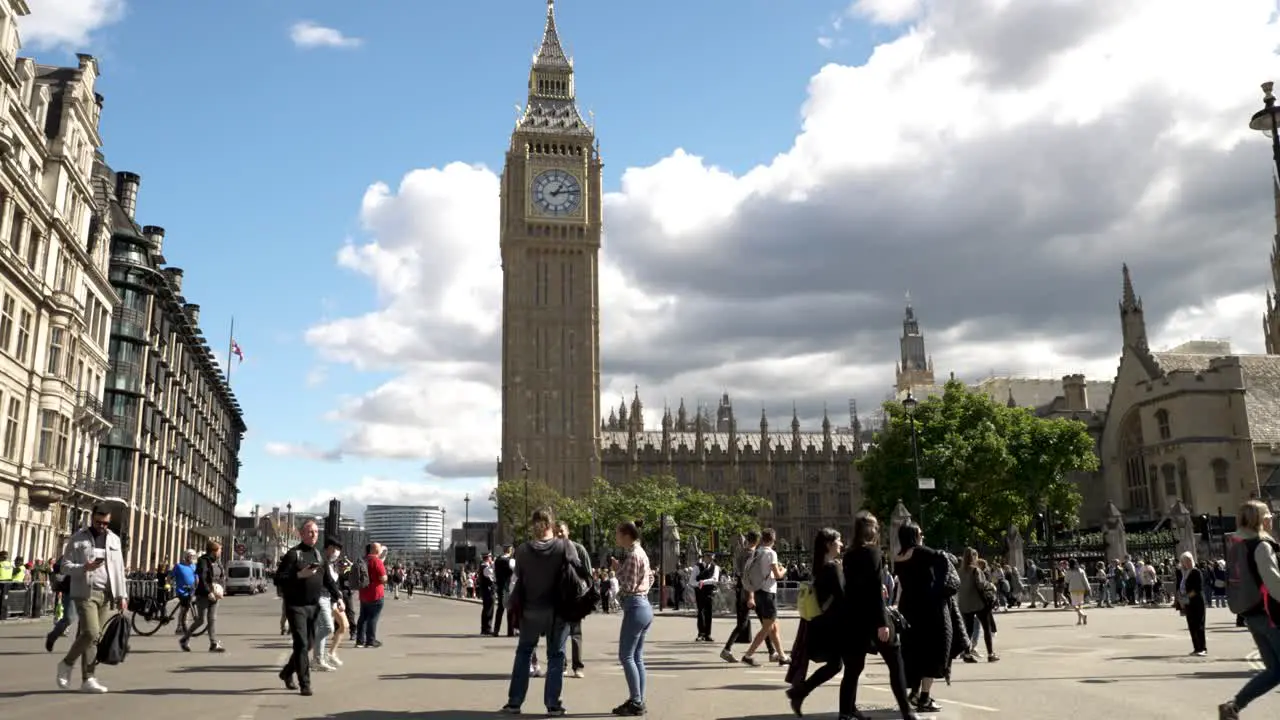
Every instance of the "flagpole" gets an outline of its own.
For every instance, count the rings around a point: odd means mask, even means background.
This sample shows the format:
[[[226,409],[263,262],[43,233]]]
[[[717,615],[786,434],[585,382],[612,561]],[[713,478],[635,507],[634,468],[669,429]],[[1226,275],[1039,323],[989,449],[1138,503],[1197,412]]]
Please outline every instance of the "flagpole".
[[[226,374],[228,389],[231,385],[232,369],[233,365],[232,360],[234,345],[235,345],[234,334],[235,323],[234,316],[231,316],[228,346],[228,350],[226,356]]]

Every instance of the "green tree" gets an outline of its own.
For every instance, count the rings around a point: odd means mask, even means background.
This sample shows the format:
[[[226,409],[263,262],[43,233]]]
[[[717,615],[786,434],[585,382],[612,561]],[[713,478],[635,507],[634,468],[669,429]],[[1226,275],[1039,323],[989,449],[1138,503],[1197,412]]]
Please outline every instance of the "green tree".
[[[557,517],[575,526],[580,523],[584,513],[582,504],[562,495],[544,482],[530,479],[526,484],[524,480],[512,480],[498,483],[490,494],[500,526],[511,530],[511,538],[522,539],[528,537],[528,521],[530,513],[541,507],[550,507]]]
[[[770,506],[768,501],[741,491],[727,495],[712,493],[678,483],[676,479],[667,475],[652,475],[614,484],[600,478],[596,479],[589,493],[579,501],[587,515],[593,518],[604,543],[610,541],[612,528],[621,522],[641,520],[645,542],[651,544],[658,540],[661,515],[669,515],[681,526],[687,528],[681,532],[686,537],[700,533],[688,526],[700,526],[709,530],[741,532],[758,524],[757,516]],[[705,547],[707,537],[700,537]]]
[[[1055,520],[1070,527],[1077,524],[1081,498],[1074,483],[1070,481],[1071,474],[1096,471],[1099,466],[1094,441],[1081,422],[1061,418],[1053,419],[1038,418],[1026,409],[1006,409],[1015,420],[1007,434],[1008,448],[1015,461],[1011,479],[1014,487],[1018,489],[1023,504],[1010,521],[1027,528],[1035,513],[1042,508],[1050,509]]]
[[[1074,517],[1081,500],[1068,474],[1097,468],[1092,440],[1081,422],[1037,418],[1027,410],[1007,407],[954,381],[948,383],[942,395],[919,402],[910,416],[901,402],[886,402],[887,425],[859,465],[863,475],[865,505],[886,519],[900,499],[919,521],[922,508],[925,533],[938,545],[970,542],[997,545],[1011,522],[1026,528],[1040,501],[1049,504],[1061,518]],[[914,421],[921,477],[936,479],[936,490],[922,492],[917,489],[911,435]]]

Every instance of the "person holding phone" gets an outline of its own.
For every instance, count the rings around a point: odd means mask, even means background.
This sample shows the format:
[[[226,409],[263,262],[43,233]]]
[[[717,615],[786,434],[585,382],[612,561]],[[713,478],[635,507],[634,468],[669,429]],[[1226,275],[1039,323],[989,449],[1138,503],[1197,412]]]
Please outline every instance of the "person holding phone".
[[[127,607],[128,595],[121,539],[110,528],[111,508],[97,505],[92,511],[90,525],[76,532],[68,541],[59,568],[71,578],[70,595],[75,605],[79,620],[76,638],[65,657],[58,663],[56,681],[59,688],[68,689],[76,660],[81,664],[82,692],[104,693],[108,690],[96,679],[97,645],[106,621],[115,612],[123,613]]]
[[[285,607],[285,613],[292,642],[292,654],[278,676],[289,690],[299,690],[304,697],[312,695],[310,672],[311,645],[316,633],[320,610],[319,600],[322,595],[328,595],[331,607],[343,610],[342,595],[334,573],[328,572],[329,560],[317,545],[319,537],[318,525],[310,519],[300,528],[301,542],[285,553],[276,572]]]

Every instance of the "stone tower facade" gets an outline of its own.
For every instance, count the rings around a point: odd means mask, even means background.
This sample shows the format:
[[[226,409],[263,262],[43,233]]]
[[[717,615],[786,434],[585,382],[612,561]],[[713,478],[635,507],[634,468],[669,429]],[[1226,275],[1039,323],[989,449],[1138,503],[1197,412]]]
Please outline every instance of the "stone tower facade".
[[[602,164],[593,129],[582,117],[576,105],[573,62],[564,51],[557,30],[553,0],[548,0],[544,37],[529,72],[528,101],[513,131],[502,176],[500,245],[503,271],[502,383],[502,443],[499,481],[521,480],[525,466],[529,476],[570,497],[582,494],[598,474],[600,365],[598,268],[601,243]]]
[[[935,385],[933,363],[926,352],[924,335],[921,330],[908,295],[904,314],[902,335],[900,339],[900,359],[895,368],[895,388],[899,393],[908,391],[913,387],[931,387]]]

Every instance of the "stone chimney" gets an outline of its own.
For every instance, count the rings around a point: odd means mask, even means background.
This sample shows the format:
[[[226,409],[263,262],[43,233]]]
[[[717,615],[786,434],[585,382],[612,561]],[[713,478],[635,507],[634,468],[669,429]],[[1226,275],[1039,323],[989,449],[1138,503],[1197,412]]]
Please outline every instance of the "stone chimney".
[[[140,175],[130,172],[117,172],[116,177],[116,195],[119,203],[129,218],[133,219],[136,211],[137,197],[141,179]]]
[[[182,288],[182,281],[184,273],[181,268],[173,267],[163,268],[163,272],[170,282],[176,294],[181,294]]]
[[[147,225],[142,230],[143,234],[151,246],[151,250],[155,253],[162,254],[165,235],[165,229],[159,226]]]
[[[183,306],[184,311],[192,325],[198,327],[199,323],[200,305],[188,303]]]
[[[1073,374],[1062,377],[1063,394],[1066,411],[1084,411],[1088,409],[1087,401],[1085,376],[1081,374]]]

